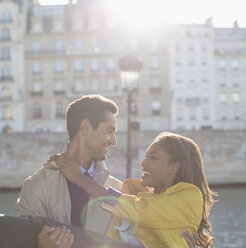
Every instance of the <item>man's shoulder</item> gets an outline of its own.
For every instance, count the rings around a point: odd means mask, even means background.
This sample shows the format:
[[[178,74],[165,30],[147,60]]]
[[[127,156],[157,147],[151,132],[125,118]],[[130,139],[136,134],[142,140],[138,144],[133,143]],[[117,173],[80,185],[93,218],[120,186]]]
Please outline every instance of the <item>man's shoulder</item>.
[[[53,161],[52,163],[48,163],[43,166],[32,175],[26,178],[24,182],[24,184],[31,184],[33,182],[41,181],[47,176],[47,172],[49,174],[56,174],[58,170],[58,169],[55,163]]]

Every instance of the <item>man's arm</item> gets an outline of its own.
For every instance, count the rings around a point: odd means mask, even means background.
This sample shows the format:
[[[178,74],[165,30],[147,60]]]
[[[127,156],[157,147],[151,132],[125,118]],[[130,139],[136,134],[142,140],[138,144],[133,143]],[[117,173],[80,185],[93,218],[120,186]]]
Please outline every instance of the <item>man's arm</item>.
[[[18,197],[16,205],[17,211],[19,216],[37,216],[48,217],[47,208],[47,203],[46,205],[48,195],[44,191],[44,184],[43,180],[42,175],[36,173],[36,174],[30,177],[25,180],[21,190],[19,198]]]

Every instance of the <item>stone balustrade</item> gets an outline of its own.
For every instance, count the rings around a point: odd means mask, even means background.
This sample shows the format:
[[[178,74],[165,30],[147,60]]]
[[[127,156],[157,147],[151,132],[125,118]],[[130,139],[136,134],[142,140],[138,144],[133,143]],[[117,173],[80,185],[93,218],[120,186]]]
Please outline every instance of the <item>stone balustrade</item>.
[[[31,175],[43,165],[52,154],[61,152],[67,139],[67,134],[47,133],[34,134],[32,133],[16,133],[12,134],[0,134],[0,188],[16,188],[21,187],[24,179]],[[246,131],[219,131],[203,130],[205,131],[177,132],[193,139],[200,147],[203,157],[205,171],[210,184],[225,184],[246,183]],[[113,175],[121,179],[125,178],[126,150],[126,133],[117,133],[118,145],[110,149],[108,154],[107,165]],[[141,174],[140,162],[144,156],[145,150],[152,140],[158,133],[134,131],[132,139],[132,177],[139,177]]]

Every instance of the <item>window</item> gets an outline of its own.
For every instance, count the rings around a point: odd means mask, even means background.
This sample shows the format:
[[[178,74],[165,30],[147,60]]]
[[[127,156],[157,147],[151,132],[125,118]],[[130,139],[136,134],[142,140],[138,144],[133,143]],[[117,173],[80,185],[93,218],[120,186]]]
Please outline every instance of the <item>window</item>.
[[[92,39],[91,42],[91,48],[94,49],[92,50],[96,52],[99,51],[99,43],[97,39]]]
[[[4,105],[2,108],[2,119],[7,120],[12,118],[12,109],[10,105]]]
[[[239,76],[237,75],[233,75],[232,78],[232,83],[234,87],[235,87],[239,86],[240,82]]]
[[[61,102],[57,102],[56,105],[56,118],[64,118],[65,116],[63,109],[63,104]]]
[[[175,50],[177,51],[181,51],[181,45],[178,43],[176,43],[175,46]]]
[[[98,90],[99,84],[98,80],[97,79],[93,79],[91,83],[91,90],[96,91]]]
[[[2,129],[2,133],[8,133],[8,134],[12,133],[12,129],[9,125],[5,125]]]
[[[10,32],[8,28],[3,28],[1,31],[1,40],[6,41],[10,40]]]
[[[176,103],[178,104],[182,104],[183,102],[183,101],[182,97],[176,97]]]
[[[238,111],[234,111],[234,119],[236,120],[240,120],[241,116],[241,113]]]
[[[63,92],[64,91],[63,84],[62,82],[58,81],[56,81],[54,87],[54,91],[57,92]]]
[[[75,92],[78,92],[79,93],[83,91],[83,86],[82,81],[75,81],[75,89],[74,87]]]
[[[182,65],[182,62],[181,57],[176,57],[175,60],[175,65],[178,66]]]
[[[160,115],[161,111],[161,106],[160,102],[156,101],[152,102],[152,115]]]
[[[222,121],[226,121],[227,119],[227,110],[226,109],[222,109],[224,110],[220,111],[220,118]]]
[[[90,67],[91,71],[98,71],[99,69],[99,63],[98,59],[91,59]]]
[[[82,47],[82,41],[80,40],[75,40],[74,45],[75,48],[77,49],[81,49]]]
[[[182,107],[178,107],[176,110],[176,120],[178,121],[182,121],[183,119],[183,115],[184,111]]]
[[[175,75],[175,79],[176,83],[178,83],[182,82],[182,76],[181,72],[176,72]]]
[[[209,101],[209,92],[208,88],[202,88],[202,93],[201,91],[202,95],[202,99],[203,103],[208,103]]]
[[[219,97],[220,103],[224,103],[223,104],[227,102],[227,95],[224,93],[220,93]]]
[[[114,50],[116,47],[116,42],[114,38],[112,37],[108,37],[106,43],[107,41],[107,48],[111,50]]]
[[[239,64],[238,60],[232,60],[231,63],[231,68],[234,70],[238,70],[239,66]]]
[[[226,61],[224,60],[219,60],[218,65],[220,70],[222,70],[226,69]]]
[[[5,86],[1,89],[0,94],[1,94],[0,97],[1,100],[11,100],[11,92],[9,87]]]
[[[63,50],[63,45],[62,41],[56,41],[55,44],[55,49],[56,53],[61,53]]]
[[[1,17],[1,21],[7,23],[7,22],[11,22],[12,20],[10,11],[3,11]]]
[[[112,79],[109,79],[107,82],[107,87],[109,91],[117,91],[118,89],[118,87],[116,81]]]
[[[160,63],[158,58],[152,58],[150,62],[150,68],[153,70],[158,70],[160,67]]]
[[[150,46],[152,51],[154,51],[158,50],[159,46],[159,42],[158,38],[154,37],[156,38],[152,38],[150,41]]]
[[[207,107],[203,107],[202,110],[202,119],[205,120],[209,120],[209,108]]]
[[[207,44],[206,43],[202,43],[201,46],[201,50],[204,52],[208,50]]]
[[[196,121],[196,109],[193,109],[193,108],[189,110],[189,119],[194,121],[195,119]]]
[[[39,41],[35,41],[32,45],[32,53],[37,54],[39,54],[41,50],[41,43]]]
[[[74,63],[74,71],[77,72],[82,72],[83,68],[83,65],[82,60],[75,60]]]
[[[56,17],[53,21],[53,31],[58,32],[64,31],[63,20],[62,21],[62,16],[56,16]]]
[[[160,82],[159,78],[152,78],[150,84],[150,89],[153,90],[160,90],[161,86],[160,87]]]
[[[42,86],[40,82],[34,82],[33,85],[33,92],[41,92],[42,90]]]
[[[190,43],[189,45],[188,43],[188,51],[191,51],[189,52],[194,51],[194,45]]]
[[[34,63],[33,61],[32,68],[32,73],[35,74],[40,74],[41,72],[41,66],[40,62],[36,61]]]
[[[190,71],[188,74],[188,78],[189,82],[193,83],[194,81],[195,83],[195,72],[194,71]]]
[[[55,73],[62,73],[63,69],[63,62],[61,61],[55,61],[55,69],[54,67]]]
[[[52,16],[44,15],[42,19],[41,18],[42,22],[42,25],[44,33],[45,32],[51,32],[53,28],[53,24],[54,18],[53,20]]]
[[[207,57],[202,57],[201,60],[201,64],[205,66],[206,65],[208,65],[208,61]]]
[[[240,101],[240,94],[238,93],[232,93],[232,99],[234,103],[239,103]]]
[[[41,107],[39,103],[35,103],[33,110],[33,117],[34,119],[38,119],[42,118],[42,111]]]
[[[115,60],[113,58],[109,58],[108,60],[107,58],[107,69],[108,71],[112,71],[115,70]]]
[[[10,48],[8,47],[2,47],[1,50],[1,59],[4,60],[10,59]]]
[[[193,66],[195,63],[195,58],[193,57],[189,57],[189,58],[188,62],[190,66]]]
[[[8,67],[3,67],[1,70],[1,78],[4,79],[11,77],[10,76],[10,68]]]
[[[202,72],[202,82],[208,82],[209,78],[208,77],[208,73],[209,72],[206,71]]]
[[[220,75],[222,76],[219,76],[219,84],[221,87],[225,87],[226,85],[226,77],[224,75]]]
[[[159,120],[155,120],[154,122],[153,120],[153,124],[152,129],[154,130],[158,130],[158,131],[162,129],[161,126],[161,124]]]

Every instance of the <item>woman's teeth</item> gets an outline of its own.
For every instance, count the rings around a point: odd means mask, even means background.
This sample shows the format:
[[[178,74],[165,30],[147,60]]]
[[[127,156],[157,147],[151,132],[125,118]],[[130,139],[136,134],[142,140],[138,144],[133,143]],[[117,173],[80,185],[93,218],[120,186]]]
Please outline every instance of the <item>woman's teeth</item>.
[[[147,171],[142,171],[142,175],[150,175],[151,173]]]

